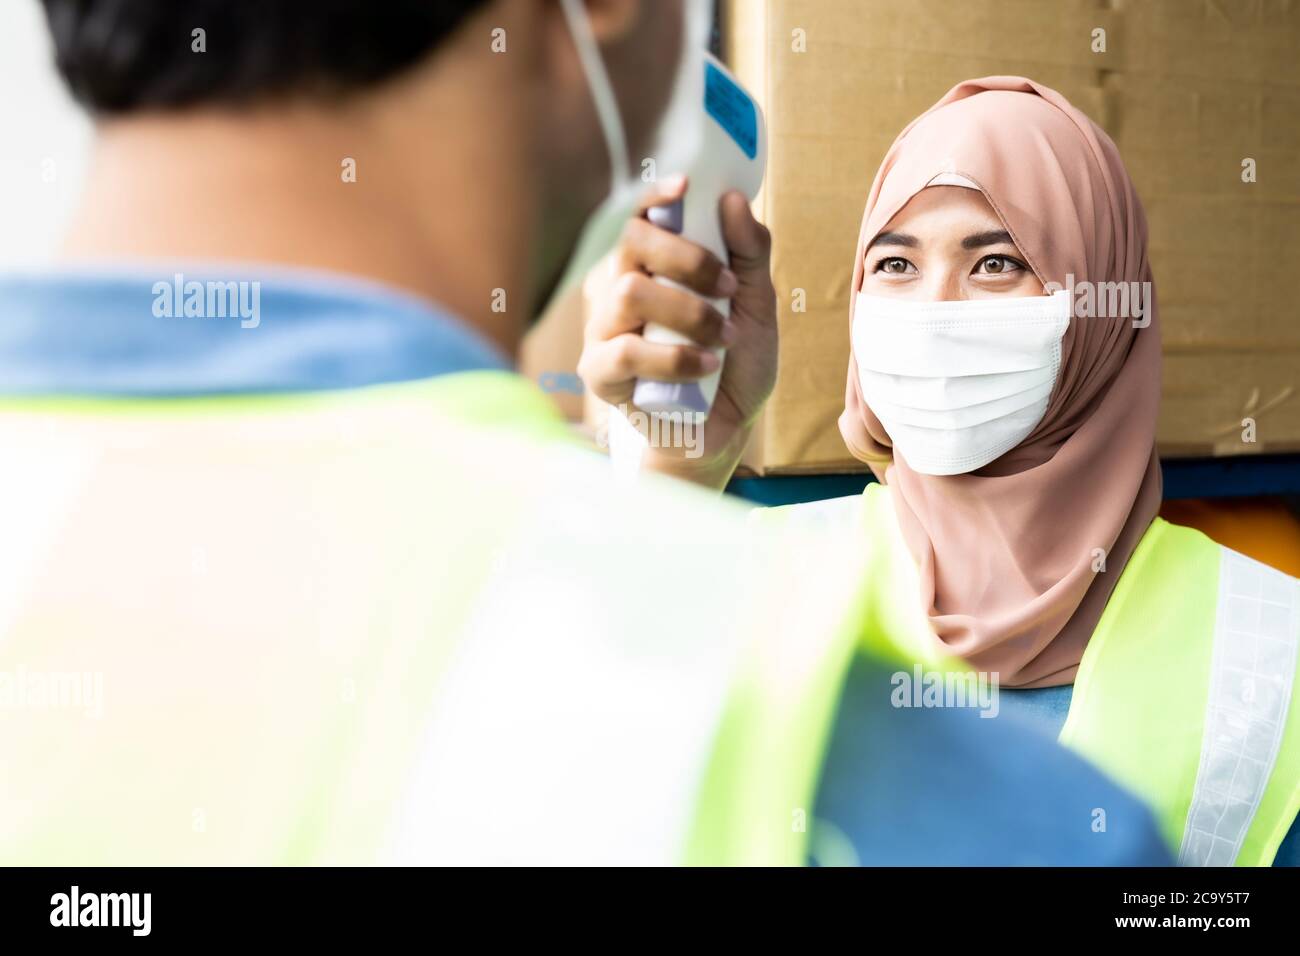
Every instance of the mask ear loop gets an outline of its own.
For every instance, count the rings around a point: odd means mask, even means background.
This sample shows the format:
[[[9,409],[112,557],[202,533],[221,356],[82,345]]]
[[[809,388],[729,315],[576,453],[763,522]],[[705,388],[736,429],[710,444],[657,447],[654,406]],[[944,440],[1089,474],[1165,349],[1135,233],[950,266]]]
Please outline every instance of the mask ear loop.
[[[561,0],[561,6],[567,21],[596,109],[598,119],[606,142],[611,168],[611,193],[628,173],[629,166],[625,134],[613,88],[597,44],[582,0]]]

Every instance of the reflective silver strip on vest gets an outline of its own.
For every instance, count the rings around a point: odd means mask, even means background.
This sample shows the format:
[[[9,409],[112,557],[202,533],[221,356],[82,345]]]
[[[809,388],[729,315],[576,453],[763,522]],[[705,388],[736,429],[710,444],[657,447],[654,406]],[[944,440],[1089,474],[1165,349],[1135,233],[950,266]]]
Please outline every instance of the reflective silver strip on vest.
[[[1295,677],[1297,646],[1300,642],[1300,581],[1224,547],[1221,551],[1218,599],[1206,717],[1198,770],[1179,857],[1180,866],[1231,866],[1237,857],[1270,778],[1282,740]]]

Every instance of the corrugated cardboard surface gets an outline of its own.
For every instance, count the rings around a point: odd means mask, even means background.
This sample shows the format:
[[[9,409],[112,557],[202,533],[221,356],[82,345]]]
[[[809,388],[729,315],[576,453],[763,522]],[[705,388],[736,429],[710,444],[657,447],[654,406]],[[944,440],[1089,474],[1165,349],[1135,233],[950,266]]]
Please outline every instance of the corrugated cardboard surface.
[[[848,295],[858,225],[874,171],[899,130],[960,80],[991,74],[1024,74],[1061,91],[1115,137],[1147,209],[1166,353],[1164,398],[1158,436],[1165,454],[1233,454],[1300,449],[1300,272],[1300,0],[838,0],[729,0],[723,7],[724,53],[765,108],[770,138],[768,177],[758,205],[772,232],[782,340],[780,378],[746,463],[761,473],[808,473],[861,469],[845,450],[835,423],[842,408],[848,353]],[[1255,418],[1255,443],[1242,442],[1242,418]],[[1256,160],[1257,182],[1242,182],[1242,161]],[[1096,29],[1105,29],[1106,52],[1091,50]]]

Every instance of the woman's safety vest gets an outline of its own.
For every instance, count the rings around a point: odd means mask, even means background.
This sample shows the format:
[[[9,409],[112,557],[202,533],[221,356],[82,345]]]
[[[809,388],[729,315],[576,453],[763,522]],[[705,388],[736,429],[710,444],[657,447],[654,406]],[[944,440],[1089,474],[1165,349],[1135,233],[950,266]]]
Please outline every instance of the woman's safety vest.
[[[1150,805],[1173,853],[1183,865],[1269,865],[1300,808],[1300,706],[1293,705],[1300,643],[1300,581],[1219,545],[1200,532],[1155,519],[1126,565],[1084,654],[1060,741],[1088,758]],[[862,496],[774,510],[800,513],[804,520],[854,525],[870,540],[874,568],[891,568],[888,586],[872,585],[871,592],[893,631],[915,642],[918,594],[914,563],[901,536],[888,489],[872,483]]]
[[[1300,808],[1300,707],[1294,703],[1300,630],[1300,581],[1219,545],[1200,532],[1156,519],[1128,562],[1081,660],[1068,717],[1060,738],[1148,802],[1167,841],[1183,865],[1269,865]]]

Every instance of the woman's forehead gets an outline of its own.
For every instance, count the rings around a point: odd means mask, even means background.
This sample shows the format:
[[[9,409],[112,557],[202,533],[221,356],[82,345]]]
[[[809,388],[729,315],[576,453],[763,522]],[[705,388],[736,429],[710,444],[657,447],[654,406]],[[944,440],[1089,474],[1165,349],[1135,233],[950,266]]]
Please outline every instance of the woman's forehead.
[[[884,234],[914,238],[922,243],[967,235],[973,230],[986,232],[1003,229],[1003,224],[990,204],[979,190],[960,186],[938,185],[922,189],[907,202],[888,222],[873,241],[873,246]]]

